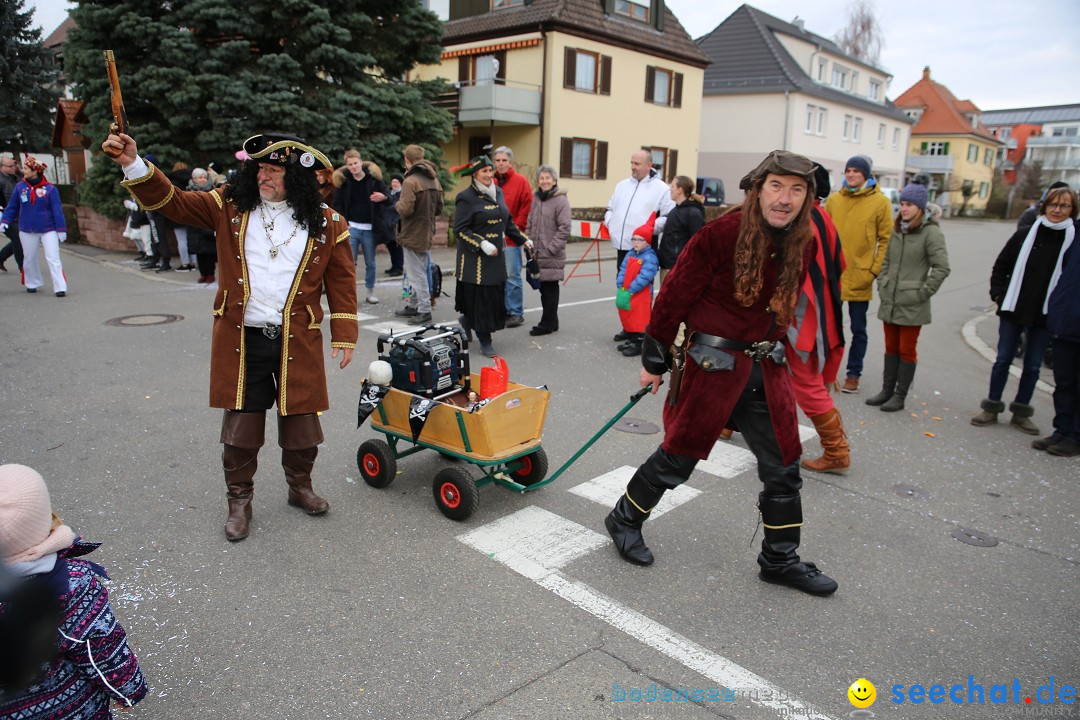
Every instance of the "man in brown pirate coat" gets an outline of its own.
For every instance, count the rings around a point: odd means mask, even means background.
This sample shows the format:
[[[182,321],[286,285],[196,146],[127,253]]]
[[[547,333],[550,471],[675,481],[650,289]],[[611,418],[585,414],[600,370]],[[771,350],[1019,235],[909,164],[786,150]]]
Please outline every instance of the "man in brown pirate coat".
[[[277,402],[282,465],[289,485],[288,502],[312,515],[326,513],[329,504],[312,490],[311,471],[323,436],[317,414],[329,407],[323,353],[321,296],[325,288],[329,306],[332,358],[341,354],[340,368],[349,365],[358,335],[356,279],[345,219],[321,202],[315,175],[317,167],[332,168],[326,156],[294,136],[271,134],[255,135],[243,144],[248,156],[234,183],[208,192],[186,192],[175,188],[161,171],[138,156],[135,140],[124,134],[111,134],[102,146],[125,171],[124,185],[145,210],[156,210],[178,223],[215,229],[219,268],[211,351],[210,406],[225,409],[220,440],[229,508],[225,530],[228,540],[241,540],[248,535],[258,452],[264,441],[265,413]]]

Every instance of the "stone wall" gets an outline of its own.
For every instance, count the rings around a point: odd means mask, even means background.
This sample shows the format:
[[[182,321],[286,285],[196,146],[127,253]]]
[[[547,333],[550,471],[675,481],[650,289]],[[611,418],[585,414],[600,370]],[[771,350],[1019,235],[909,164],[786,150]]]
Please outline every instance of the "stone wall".
[[[82,206],[75,206],[77,216],[80,241],[86,244],[103,249],[118,251],[132,251],[134,247],[132,241],[126,238],[122,234],[125,228],[125,222],[121,221],[111,220],[102,216],[88,207]]]

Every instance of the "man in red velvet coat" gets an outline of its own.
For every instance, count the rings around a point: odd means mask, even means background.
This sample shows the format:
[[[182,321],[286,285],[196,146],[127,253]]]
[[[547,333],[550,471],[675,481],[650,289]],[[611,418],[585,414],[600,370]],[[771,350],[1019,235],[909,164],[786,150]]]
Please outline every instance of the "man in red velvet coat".
[[[643,343],[641,386],[652,384],[654,393],[675,359],[670,351],[681,323],[686,323],[685,363],[677,380],[674,376],[664,411],[665,441],[637,471],[605,523],[619,553],[629,562],[648,566],[654,559],[642,536],[641,526],[666,492],[687,480],[698,460],[706,458],[727,423],[740,429],[756,458],[763,489],[758,498],[765,533],[758,558],[761,579],[822,596],[836,591],[837,583],[798,556],[802,519],[799,462],[801,452],[795,402],[789,374],[783,363],[783,341],[809,266],[816,252],[810,220],[814,182],[813,163],[801,156],[777,149],[743,180],[744,204],[705,226],[690,241],[658,293]]]

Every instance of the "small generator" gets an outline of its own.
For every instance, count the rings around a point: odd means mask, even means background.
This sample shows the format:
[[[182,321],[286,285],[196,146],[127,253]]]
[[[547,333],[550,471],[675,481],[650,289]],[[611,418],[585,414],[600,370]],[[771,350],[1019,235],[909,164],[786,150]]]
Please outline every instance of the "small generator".
[[[380,334],[377,347],[380,359],[390,363],[393,373],[392,388],[429,398],[458,392],[463,379],[465,393],[469,391],[470,377],[467,337],[463,329],[456,325],[436,324],[398,333]]]

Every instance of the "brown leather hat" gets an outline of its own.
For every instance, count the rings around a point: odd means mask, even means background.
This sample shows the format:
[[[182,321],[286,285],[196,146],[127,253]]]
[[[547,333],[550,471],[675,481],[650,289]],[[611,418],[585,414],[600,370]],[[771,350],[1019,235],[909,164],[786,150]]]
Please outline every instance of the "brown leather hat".
[[[774,150],[752,171],[742,178],[739,186],[741,190],[747,191],[759,180],[769,174],[798,176],[806,180],[812,191],[814,184],[814,163],[805,157],[785,150]]]

